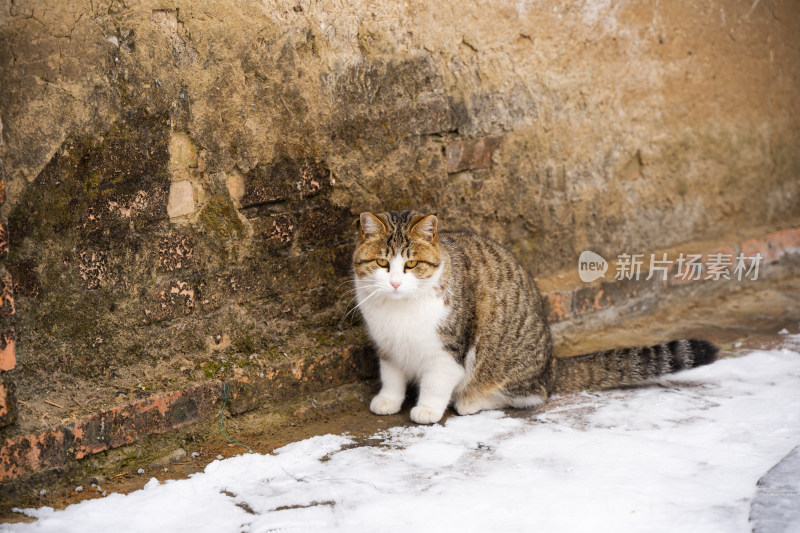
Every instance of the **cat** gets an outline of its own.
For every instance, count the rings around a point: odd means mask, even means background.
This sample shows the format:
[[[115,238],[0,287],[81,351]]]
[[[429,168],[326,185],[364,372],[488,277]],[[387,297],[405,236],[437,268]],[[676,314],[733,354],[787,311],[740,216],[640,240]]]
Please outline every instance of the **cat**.
[[[423,425],[438,422],[450,404],[460,416],[505,407],[523,408],[541,405],[551,394],[611,388],[636,384],[664,374],[711,363],[716,359],[718,347],[703,340],[676,340],[647,347],[622,348],[559,359],[553,356],[551,336],[541,296],[533,279],[510,252],[494,241],[469,232],[439,232],[437,216],[410,211],[375,214],[367,212],[360,214],[358,240],[353,256],[357,304],[379,356],[381,390],[370,402],[370,411],[381,416],[400,411],[409,381],[419,383],[418,404],[411,409],[410,420]]]

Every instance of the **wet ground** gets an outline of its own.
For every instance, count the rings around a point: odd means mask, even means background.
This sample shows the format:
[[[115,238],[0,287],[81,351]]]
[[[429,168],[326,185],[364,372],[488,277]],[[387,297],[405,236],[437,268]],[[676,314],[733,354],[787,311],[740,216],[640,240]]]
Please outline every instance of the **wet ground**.
[[[800,278],[793,269],[783,269],[770,279],[717,291],[712,287],[683,294],[670,295],[649,314],[620,321],[618,325],[597,327],[589,323],[575,325],[569,329],[556,329],[557,352],[563,356],[614,346],[653,343],[664,339],[694,337],[711,340],[722,348],[722,357],[755,348],[770,348],[780,344],[783,332],[800,333]],[[221,435],[218,418],[170,437],[159,437],[139,445],[140,461],[130,457],[138,446],[108,452],[91,468],[95,473],[73,472],[56,482],[43,481],[41,490],[33,485],[17,504],[22,507],[50,506],[59,509],[73,503],[115,492],[126,493],[142,488],[152,476],[160,480],[184,478],[204,469],[206,465],[220,456],[229,457],[246,451],[242,445],[229,442]],[[379,417],[369,413],[368,404],[377,387],[377,383],[360,383],[317,394],[291,405],[271,406],[234,418],[226,414],[223,423],[227,434],[257,452],[269,452],[284,445],[316,435],[349,432],[357,442],[369,445],[369,437],[377,431],[399,425],[410,425],[408,414],[410,403],[397,415]],[[3,508],[0,518],[2,522],[27,520],[22,516]],[[78,485],[84,488],[79,493],[75,490]],[[554,408],[552,403],[542,409]],[[150,446],[146,454],[140,451]]]

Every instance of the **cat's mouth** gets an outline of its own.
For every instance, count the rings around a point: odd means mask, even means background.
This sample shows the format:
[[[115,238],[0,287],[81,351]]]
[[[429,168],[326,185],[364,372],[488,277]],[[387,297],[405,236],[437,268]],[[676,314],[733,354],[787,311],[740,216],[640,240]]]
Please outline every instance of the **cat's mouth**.
[[[396,288],[392,287],[388,287],[383,291],[383,295],[387,298],[397,300],[401,299],[405,299],[411,294],[406,288],[402,287],[398,287]]]

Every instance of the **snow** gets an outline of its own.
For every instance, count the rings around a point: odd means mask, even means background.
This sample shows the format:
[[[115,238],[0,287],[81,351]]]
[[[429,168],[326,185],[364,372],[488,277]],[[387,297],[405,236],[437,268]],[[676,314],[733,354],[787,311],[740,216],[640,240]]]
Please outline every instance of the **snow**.
[[[142,490],[127,495],[113,494],[56,511],[48,507],[20,511],[39,520],[32,523],[0,525],[0,532],[158,531],[162,532],[367,531],[571,531],[648,532],[671,531],[720,532],[751,531],[748,518],[758,479],[800,442],[800,335],[788,335],[782,339],[793,348],[759,351],[674,375],[650,387],[557,397],[538,411],[483,412],[472,416],[449,418],[444,425],[392,428],[361,442],[346,435],[325,435],[290,444],[270,455],[248,454],[210,463],[204,471],[185,480],[161,482],[152,477]]]
[[[756,533],[787,532],[800,531],[800,446],[797,446],[765,475],[758,482],[758,493],[753,501],[751,509],[751,519]]]

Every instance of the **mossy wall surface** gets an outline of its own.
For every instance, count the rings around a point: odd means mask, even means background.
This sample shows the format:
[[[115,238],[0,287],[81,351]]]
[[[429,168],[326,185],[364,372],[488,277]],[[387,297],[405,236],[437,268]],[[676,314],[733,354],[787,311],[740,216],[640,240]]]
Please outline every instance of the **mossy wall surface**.
[[[572,266],[584,248],[614,257],[759,226],[779,227],[800,213],[800,13],[791,2],[745,2],[730,0],[698,3],[536,2],[355,2],[17,1],[0,4],[0,156],[7,187],[10,246],[8,268],[15,283],[20,392],[74,379],[143,391],[305,355],[364,337],[344,317],[354,219],[360,211],[413,208],[439,213],[444,227],[471,228],[506,243],[534,275]]]

